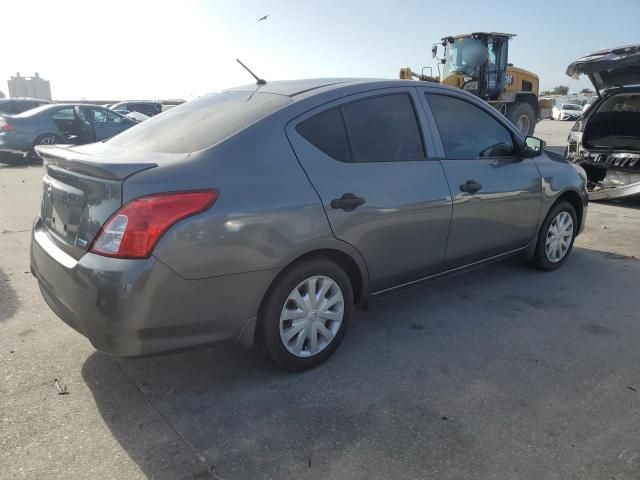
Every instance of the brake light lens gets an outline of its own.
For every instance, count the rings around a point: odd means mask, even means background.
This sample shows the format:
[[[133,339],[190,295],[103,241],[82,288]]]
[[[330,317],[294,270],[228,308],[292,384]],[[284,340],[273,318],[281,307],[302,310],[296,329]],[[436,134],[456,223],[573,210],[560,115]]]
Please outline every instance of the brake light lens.
[[[205,211],[213,205],[219,196],[218,191],[212,190],[156,194],[139,198],[127,203],[114,214],[99,231],[90,248],[90,252],[109,257],[137,259],[149,257],[162,235],[172,226],[181,220]]]
[[[0,118],[0,132],[7,132],[14,131],[15,129],[7,120],[1,117]]]

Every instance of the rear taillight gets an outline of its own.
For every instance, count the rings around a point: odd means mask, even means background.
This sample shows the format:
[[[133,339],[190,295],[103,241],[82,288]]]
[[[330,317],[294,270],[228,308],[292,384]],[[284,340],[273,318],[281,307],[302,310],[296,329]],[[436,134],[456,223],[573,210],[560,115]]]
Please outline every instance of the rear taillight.
[[[214,190],[193,191],[157,194],[138,198],[126,204],[115,213],[110,218],[98,233],[90,248],[91,252],[101,255],[120,258],[146,258],[150,256],[155,246],[164,233],[173,225],[184,218],[200,213],[208,209],[218,199],[218,192]]]
[[[0,118],[0,132],[7,132],[14,131],[15,129],[7,120],[1,117]]]

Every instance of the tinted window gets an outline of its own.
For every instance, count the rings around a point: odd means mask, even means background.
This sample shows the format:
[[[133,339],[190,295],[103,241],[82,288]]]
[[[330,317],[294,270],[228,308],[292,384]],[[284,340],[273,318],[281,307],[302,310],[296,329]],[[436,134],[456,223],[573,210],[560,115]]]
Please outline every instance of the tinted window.
[[[344,118],[354,157],[358,162],[375,161],[392,161],[413,160],[425,157],[420,131],[410,98],[408,94],[395,94],[366,99],[350,103],[341,107],[343,112]]]
[[[290,98],[286,96],[255,92],[224,92],[219,94],[208,95],[183,104],[161,115],[155,116],[127,130],[108,141],[110,144],[138,150],[168,153],[188,153],[209,147],[263,118],[291,102]]]
[[[311,143],[328,155],[337,160],[348,162],[353,161],[340,108],[334,108],[313,116],[297,125],[296,130]]]
[[[308,119],[298,125],[297,131],[309,141],[328,155],[338,160],[345,161],[365,162],[414,160],[425,158],[425,154],[419,127],[409,94],[393,94],[355,101],[323,112]]]
[[[516,155],[512,137],[509,131],[491,115],[471,103],[449,96],[428,94],[427,97],[437,124],[447,157],[466,158],[491,157],[502,157]]]

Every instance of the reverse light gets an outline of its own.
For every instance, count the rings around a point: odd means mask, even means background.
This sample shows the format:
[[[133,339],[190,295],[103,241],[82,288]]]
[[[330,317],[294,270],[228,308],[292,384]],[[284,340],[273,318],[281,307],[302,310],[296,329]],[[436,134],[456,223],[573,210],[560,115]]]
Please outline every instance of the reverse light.
[[[163,193],[143,197],[130,201],[113,214],[98,233],[89,251],[100,255],[119,258],[148,258],[163,234],[172,226],[181,220],[205,211],[215,203],[219,195],[218,191],[212,190],[194,191]]]

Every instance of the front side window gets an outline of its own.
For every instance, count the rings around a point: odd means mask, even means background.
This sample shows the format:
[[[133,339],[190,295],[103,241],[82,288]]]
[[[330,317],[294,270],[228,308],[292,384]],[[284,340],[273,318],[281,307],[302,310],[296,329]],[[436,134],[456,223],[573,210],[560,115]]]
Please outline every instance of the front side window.
[[[411,100],[408,94],[392,94],[354,101],[322,112],[300,123],[295,129],[308,141],[334,159],[346,162],[368,162],[417,160],[425,158],[425,152],[420,131]]]
[[[107,121],[107,116],[105,111],[98,109],[90,109],[94,123],[106,123]]]
[[[120,124],[124,120],[123,117],[122,117],[107,110],[103,110],[102,112],[103,112],[108,122],[116,124]]]
[[[451,96],[432,94],[426,94],[438,127],[446,157],[465,158],[510,157],[516,155],[516,151],[511,134],[508,129],[499,122],[491,115],[471,103]]]

